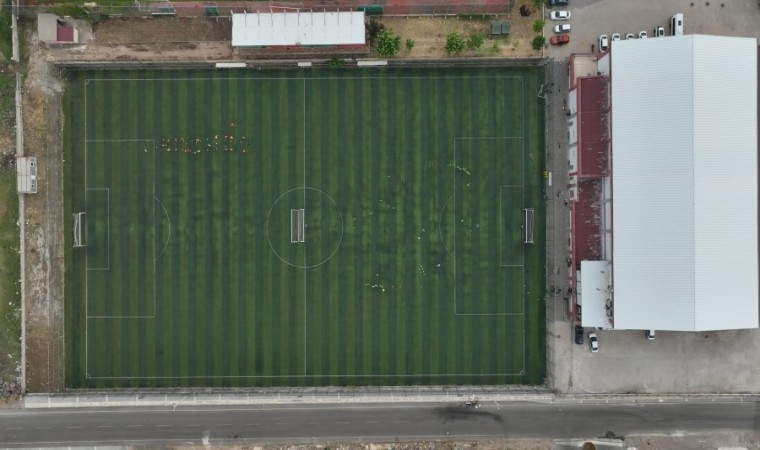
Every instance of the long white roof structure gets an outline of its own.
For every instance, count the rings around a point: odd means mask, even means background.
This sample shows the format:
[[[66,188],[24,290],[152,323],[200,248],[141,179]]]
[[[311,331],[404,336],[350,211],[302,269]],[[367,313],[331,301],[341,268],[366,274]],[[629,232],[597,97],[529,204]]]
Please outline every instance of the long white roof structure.
[[[307,12],[267,13],[244,13],[232,15],[232,47],[239,47],[300,46],[364,45],[365,38],[364,11],[334,12]]]
[[[758,328],[758,81],[757,40],[753,38],[690,35],[614,42],[611,55],[614,328],[695,331]]]

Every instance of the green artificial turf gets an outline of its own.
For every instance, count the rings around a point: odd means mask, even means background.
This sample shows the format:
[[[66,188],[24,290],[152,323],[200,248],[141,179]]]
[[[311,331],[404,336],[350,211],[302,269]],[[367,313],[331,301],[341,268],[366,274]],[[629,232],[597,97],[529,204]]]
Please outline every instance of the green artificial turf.
[[[66,217],[85,211],[82,232],[86,247],[73,249],[73,220],[66,219],[66,385],[77,388],[199,386],[342,385],[543,383],[545,369],[544,350],[545,221],[543,195],[544,104],[537,96],[544,76],[542,68],[243,71],[71,71],[66,99]],[[305,209],[304,243],[291,243],[291,212]],[[523,208],[535,208],[535,244],[523,244]]]

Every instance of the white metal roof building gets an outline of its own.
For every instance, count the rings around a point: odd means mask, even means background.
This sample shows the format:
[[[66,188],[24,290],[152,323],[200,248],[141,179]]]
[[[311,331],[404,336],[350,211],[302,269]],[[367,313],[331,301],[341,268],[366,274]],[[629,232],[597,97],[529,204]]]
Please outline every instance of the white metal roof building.
[[[757,39],[693,35],[641,40],[615,41],[611,54],[613,253],[614,328],[688,331],[758,328],[758,92]]]
[[[306,46],[365,45],[365,39],[364,11],[334,12],[307,12],[269,13],[250,13],[232,14],[232,47]]]

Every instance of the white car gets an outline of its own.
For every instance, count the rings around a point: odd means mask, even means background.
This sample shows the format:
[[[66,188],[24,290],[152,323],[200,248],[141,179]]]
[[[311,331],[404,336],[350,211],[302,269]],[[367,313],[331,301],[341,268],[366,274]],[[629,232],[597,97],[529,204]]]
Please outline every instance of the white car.
[[[570,24],[562,24],[560,25],[556,25],[554,28],[554,33],[559,34],[564,33],[568,33],[572,30]]]
[[[617,41],[621,40],[621,35],[618,33],[613,33],[611,36],[611,42]]]
[[[609,42],[608,37],[606,34],[602,34],[599,38],[599,51],[601,52],[605,51],[609,49]]]
[[[599,351],[599,347],[598,340],[596,333],[591,332],[593,333],[589,333],[588,337],[589,339],[590,349],[592,353],[595,353]]]
[[[625,36],[625,40],[634,39],[635,39],[635,35],[631,33],[627,33]]]
[[[570,19],[571,15],[572,14],[568,11],[564,10],[559,10],[555,11],[552,11],[550,15],[551,20],[566,20]]]
[[[646,31],[640,31],[638,37],[640,39],[645,39],[647,38],[647,34]]]

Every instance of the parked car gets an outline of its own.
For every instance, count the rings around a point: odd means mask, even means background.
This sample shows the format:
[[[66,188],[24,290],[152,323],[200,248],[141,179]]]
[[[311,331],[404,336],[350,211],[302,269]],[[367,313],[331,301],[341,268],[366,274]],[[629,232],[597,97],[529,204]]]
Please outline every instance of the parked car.
[[[599,51],[605,51],[609,49],[609,42],[607,34],[603,34],[599,36],[599,41],[598,39],[599,45]]]
[[[562,25],[558,25],[554,26],[554,33],[560,34],[563,33],[569,33],[571,30],[571,25],[569,24],[560,24]]]
[[[550,42],[552,45],[561,46],[566,44],[570,42],[570,38],[569,35],[564,34],[562,35],[555,35],[550,38]]]
[[[564,10],[558,10],[556,11],[552,11],[550,15],[551,20],[566,20],[570,19],[571,15],[570,11]]]
[[[640,31],[638,35],[639,40],[640,39],[644,39],[647,38],[647,34],[646,31]]]
[[[660,26],[656,27],[655,27],[653,31],[653,37],[662,37],[666,34],[665,33],[664,27]]]
[[[588,336],[589,340],[590,348],[592,353],[595,353],[599,351],[598,339],[596,333],[591,332]]]
[[[575,326],[575,343],[579,345],[583,345],[584,341],[584,331],[583,326],[579,324]]]
[[[621,40],[621,35],[618,33],[613,33],[611,36],[611,42],[617,41]]]
[[[550,6],[566,6],[570,3],[569,2],[568,0],[550,0]]]
[[[655,330],[646,330],[646,336],[647,340],[651,340],[650,341],[655,339]]]
[[[677,14],[673,15],[670,22],[670,34],[673,36],[679,36],[683,35],[683,31],[684,21],[682,12]]]
[[[635,39],[635,35],[632,33],[627,33],[625,36],[625,40],[634,39]]]

